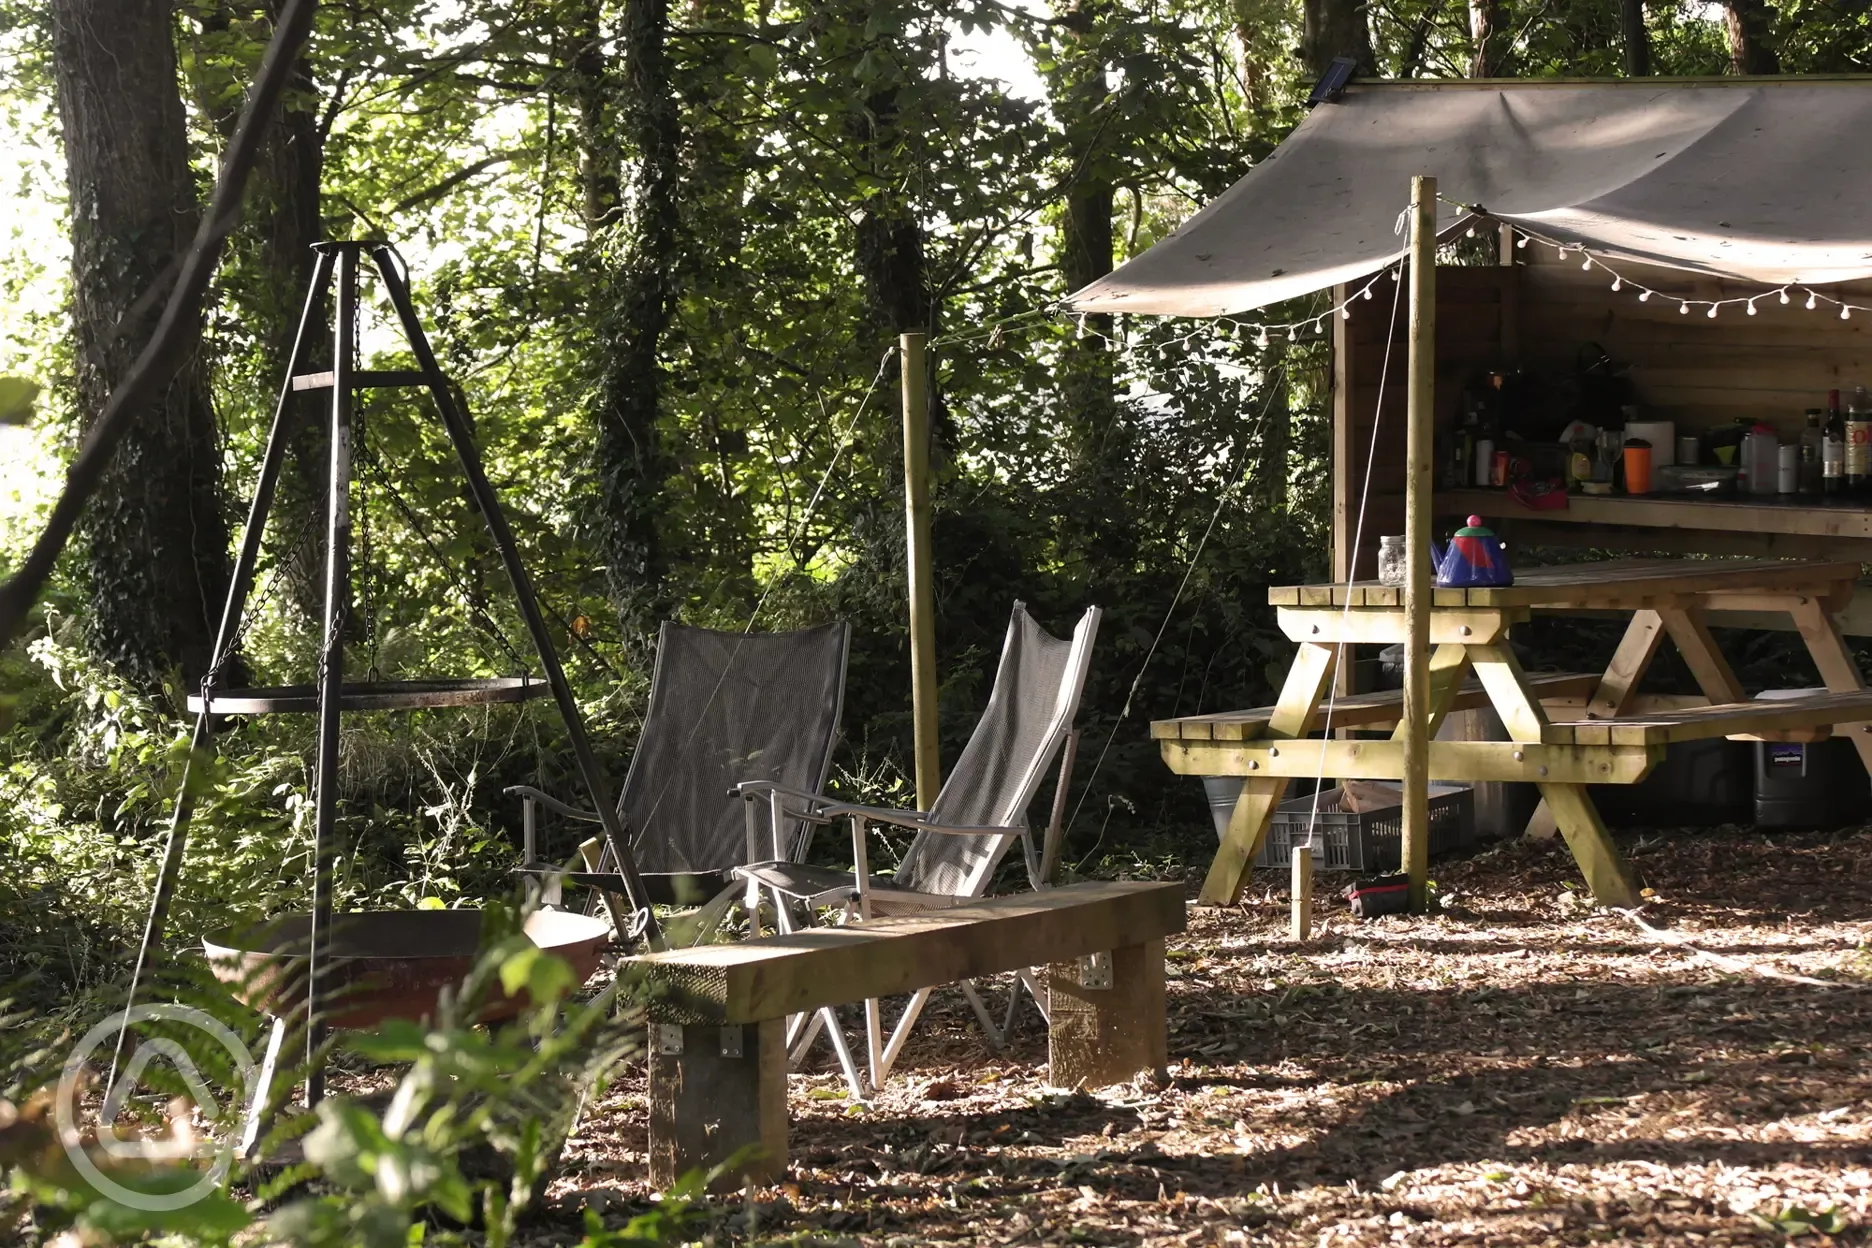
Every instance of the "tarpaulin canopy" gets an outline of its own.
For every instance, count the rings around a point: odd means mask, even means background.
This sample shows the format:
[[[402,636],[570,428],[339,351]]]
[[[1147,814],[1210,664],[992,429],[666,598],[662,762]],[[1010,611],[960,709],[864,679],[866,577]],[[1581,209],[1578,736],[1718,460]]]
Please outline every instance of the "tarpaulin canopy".
[[[1164,241],[1068,298],[1072,310],[1203,316],[1243,311],[1377,272],[1406,252],[1402,221],[1413,175],[1435,175],[1441,197],[1557,241],[1581,243],[1605,255],[1771,285],[1827,283],[1872,276],[1872,166],[1864,146],[1872,130],[1872,76],[1853,79],[1636,80],[1620,82],[1473,82],[1353,84],[1338,102],[1319,104],[1276,151]],[[1466,211],[1445,204],[1439,224],[1456,225]]]

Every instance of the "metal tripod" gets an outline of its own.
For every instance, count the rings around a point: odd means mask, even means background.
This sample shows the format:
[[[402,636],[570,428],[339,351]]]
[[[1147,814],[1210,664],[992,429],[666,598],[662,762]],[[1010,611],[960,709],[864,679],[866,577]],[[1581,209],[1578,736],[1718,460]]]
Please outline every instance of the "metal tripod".
[[[213,717],[232,713],[316,709],[318,741],[315,778],[314,887],[308,973],[309,1002],[307,1105],[323,1096],[323,1074],[315,1057],[326,1031],[318,1012],[326,997],[332,912],[332,866],[338,786],[340,712],[347,709],[390,709],[522,700],[543,689],[527,680],[344,683],[343,635],[350,594],[350,556],[353,411],[358,391],[373,388],[426,386],[458,458],[476,507],[488,526],[568,735],[580,774],[645,935],[654,948],[662,940],[610,791],[542,616],[534,588],[469,429],[412,304],[402,259],[386,240],[317,243],[314,274],[279,397],[217,635],[214,658],[199,695],[188,699],[197,716],[130,990],[133,999],[150,954],[160,941],[184,853],[193,804],[188,769],[212,741]],[[237,644],[267,520],[285,456],[292,393],[327,389],[331,391],[327,553],[319,667],[315,686],[265,690],[221,689],[219,676]],[[419,366],[417,370],[371,371],[358,368],[359,266],[368,258]],[[303,374],[315,319],[334,283],[336,287],[332,370]]]

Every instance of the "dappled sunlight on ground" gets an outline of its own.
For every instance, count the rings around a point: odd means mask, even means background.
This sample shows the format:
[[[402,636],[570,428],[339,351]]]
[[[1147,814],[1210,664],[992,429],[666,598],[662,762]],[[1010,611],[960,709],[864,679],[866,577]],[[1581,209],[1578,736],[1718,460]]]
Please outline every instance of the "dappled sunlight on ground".
[[[792,1081],[792,1162],[786,1182],[711,1209],[717,1237],[758,1242],[1220,1244],[1779,1243],[1813,1223],[1857,1244],[1872,1221],[1872,1075],[1863,1064],[1872,1030],[1872,900],[1864,892],[1872,835],[1780,837],[1712,833],[1638,843],[1636,860],[1656,896],[1645,917],[1685,933],[1695,948],[1660,943],[1620,916],[1593,911],[1564,886],[1572,866],[1556,846],[1505,849],[1436,871],[1449,913],[1354,924],[1323,876],[1315,940],[1299,948],[1285,938],[1285,899],[1263,872],[1239,910],[1192,909],[1191,932],[1170,944],[1171,1078],[1075,1094],[1046,1087],[1044,1029],[1028,1006],[1009,1053],[990,1055],[959,996],[944,993],[883,1096],[854,1107],[822,1054]],[[569,1237],[581,1205],[618,1220],[646,1207],[643,1070],[638,1065],[588,1115],[552,1190]],[[1841,982],[1830,989],[1736,968],[1743,965]],[[554,1242],[557,1217],[533,1228],[539,1243]]]

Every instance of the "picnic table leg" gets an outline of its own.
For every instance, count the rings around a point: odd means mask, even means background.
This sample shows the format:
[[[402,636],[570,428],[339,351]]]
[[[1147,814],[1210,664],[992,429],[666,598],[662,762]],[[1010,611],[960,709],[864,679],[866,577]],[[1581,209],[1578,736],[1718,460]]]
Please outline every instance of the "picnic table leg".
[[[1286,779],[1247,779],[1198,899],[1203,904],[1232,904],[1239,899],[1252,861],[1259,851],[1274,812],[1289,787]],[[1264,736],[1275,739],[1300,737],[1308,731],[1336,664],[1336,650],[1331,646],[1308,642],[1300,645]]]
[[[1663,618],[1657,611],[1639,610],[1634,613],[1628,627],[1586,707],[1587,718],[1615,718],[1628,712],[1667,632]],[[1530,818],[1523,836],[1531,840],[1547,839],[1556,834],[1558,827],[1553,811],[1543,798]]]
[[[1629,864],[1620,855],[1583,785],[1540,783],[1540,793],[1596,900],[1606,906],[1629,907],[1639,904],[1639,891]],[[1547,717],[1530,689],[1510,646],[1471,646],[1471,659],[1512,740],[1540,743],[1548,725]]]
[[[1713,704],[1737,703],[1746,699],[1739,681],[1711,635],[1703,611],[1694,609],[1673,608],[1660,610],[1659,614],[1673,641],[1698,682],[1700,688]]]
[[[1049,1082],[1058,1087],[1098,1087],[1127,1082],[1146,1070],[1161,1079],[1167,1075],[1167,1039],[1163,940],[1159,938],[1072,963],[1049,966]]]
[[[1640,900],[1639,888],[1629,864],[1619,853],[1597,812],[1585,787],[1581,785],[1541,783],[1538,787],[1595,900],[1606,906],[1628,908],[1638,905]]]
[[[1587,705],[1586,714],[1588,718],[1613,718],[1627,713],[1666,633],[1663,617],[1657,611],[1641,610],[1634,613],[1626,631]]]
[[[1850,648],[1845,641],[1834,618],[1819,599],[1807,599],[1790,613],[1828,690],[1834,692],[1855,692],[1866,688],[1866,683]],[[1845,736],[1852,741],[1868,770],[1872,773],[1872,723],[1834,726],[1834,734]]]
[[[652,1024],[650,1030],[649,1083],[650,1098],[649,1129],[650,1176],[653,1183],[665,1189],[689,1171],[713,1169],[747,1150],[738,1166],[718,1178],[711,1190],[734,1192],[749,1182],[765,1185],[780,1180],[787,1163],[787,1125],[785,1019],[775,1019],[739,1026]]]

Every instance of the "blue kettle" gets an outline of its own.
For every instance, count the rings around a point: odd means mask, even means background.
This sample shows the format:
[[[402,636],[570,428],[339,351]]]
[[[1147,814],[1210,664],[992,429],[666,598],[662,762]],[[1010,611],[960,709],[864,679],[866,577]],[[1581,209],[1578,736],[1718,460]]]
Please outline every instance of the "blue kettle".
[[[1432,562],[1435,568],[1435,585],[1440,588],[1505,587],[1513,584],[1513,577],[1501,540],[1482,524],[1482,516],[1470,515],[1466,526],[1458,530],[1447,547],[1433,541],[1431,545]]]

